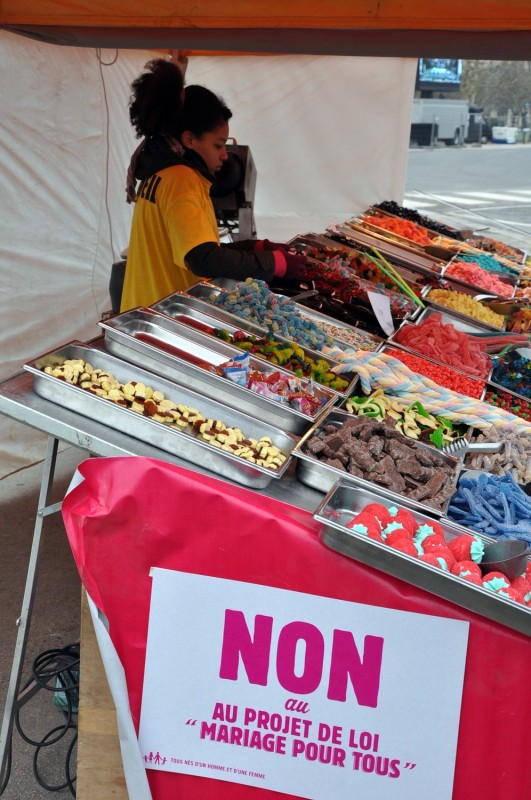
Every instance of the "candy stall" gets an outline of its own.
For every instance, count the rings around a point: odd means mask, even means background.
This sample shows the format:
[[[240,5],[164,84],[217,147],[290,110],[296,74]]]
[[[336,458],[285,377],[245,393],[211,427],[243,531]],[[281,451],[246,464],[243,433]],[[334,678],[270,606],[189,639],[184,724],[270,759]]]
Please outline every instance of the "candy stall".
[[[364,798],[466,798],[472,791],[490,800],[510,794],[524,798],[531,780],[524,744],[530,698],[527,678],[531,629],[531,331],[530,269],[526,253],[502,242],[456,230],[393,203],[383,203],[325,231],[301,233],[285,246],[307,258],[303,280],[271,287],[257,280],[200,282],[155,304],[100,321],[101,335],[89,342],[72,341],[37,356],[0,386],[0,412],[47,433],[50,440],[41,489],[44,497],[52,484],[58,442],[72,443],[92,456],[79,467],[83,479],[64,500],[64,519],[82,580],[110,622],[111,637],[127,677],[128,700],[154,797],[324,797],[311,784],[328,781],[334,798],[362,790]],[[185,644],[194,649],[194,627],[218,622],[201,582],[217,579],[234,604],[243,597],[241,585],[258,585],[281,628],[276,659],[277,680],[286,691],[285,719],[263,709],[279,701],[251,650],[260,628],[242,633],[243,618],[226,613],[220,676],[236,686],[241,663],[264,694],[206,693],[216,712],[200,724],[200,739],[191,745],[194,723],[208,712],[190,708],[186,732],[159,738],[142,698],[153,692],[153,708],[166,714],[153,688],[162,675],[150,656],[150,645],[164,629],[149,618],[152,567],[182,572],[180,592],[205,599],[195,603]],[[324,610],[307,601],[299,610],[313,620],[338,619],[330,657],[311,673],[308,653],[321,642],[317,620],[302,631],[307,655],[295,665],[296,638],[286,609],[311,596],[345,605]],[[365,642],[342,679],[338,660],[349,642],[344,626],[355,617],[356,640]],[[345,715],[337,710],[341,684],[357,696],[357,708]],[[171,589],[154,569],[153,596],[162,606]],[[196,683],[213,654],[205,649],[195,675],[179,673],[179,681]],[[368,663],[379,664],[380,696],[371,693]],[[247,721],[237,734],[235,709],[229,740],[228,709],[239,707]],[[275,731],[276,716],[281,729],[268,754],[263,730]],[[321,676],[328,670],[328,694],[318,699]],[[177,741],[183,756],[160,761]],[[141,528],[150,547],[131,546]],[[310,698],[314,718],[304,718],[304,698]],[[247,609],[260,608],[259,597],[249,595]],[[23,656],[23,643],[15,655],[14,671]],[[120,582],[109,565],[120,561]],[[401,702],[392,674],[404,689]],[[124,596],[120,584],[136,588]],[[230,648],[242,636],[238,652]]]

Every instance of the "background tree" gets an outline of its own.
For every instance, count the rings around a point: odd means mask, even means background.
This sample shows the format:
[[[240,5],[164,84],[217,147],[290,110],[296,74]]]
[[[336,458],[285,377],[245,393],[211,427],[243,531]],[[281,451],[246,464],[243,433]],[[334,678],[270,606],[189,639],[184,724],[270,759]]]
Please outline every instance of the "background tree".
[[[506,122],[527,125],[531,100],[531,61],[463,61],[463,67],[461,85],[461,96],[469,100],[471,104],[482,106],[487,117],[496,117],[502,124]]]

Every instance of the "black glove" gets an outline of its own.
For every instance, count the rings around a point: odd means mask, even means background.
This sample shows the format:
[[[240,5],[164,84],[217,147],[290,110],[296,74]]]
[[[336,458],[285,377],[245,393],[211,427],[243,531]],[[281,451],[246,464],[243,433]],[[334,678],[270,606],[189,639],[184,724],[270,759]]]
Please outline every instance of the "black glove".
[[[294,255],[285,251],[277,251],[279,250],[273,252],[280,254],[281,258],[276,257],[276,260],[285,262],[276,267],[274,276],[280,279],[296,281],[303,279],[306,269],[306,258],[301,255]]]

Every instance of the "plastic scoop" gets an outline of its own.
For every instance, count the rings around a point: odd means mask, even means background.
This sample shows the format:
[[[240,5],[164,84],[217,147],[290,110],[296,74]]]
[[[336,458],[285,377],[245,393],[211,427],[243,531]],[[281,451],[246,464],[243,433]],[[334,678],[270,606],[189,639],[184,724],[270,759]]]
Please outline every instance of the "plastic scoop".
[[[484,575],[492,571],[497,571],[502,572],[505,576],[511,580],[524,573],[527,565],[528,557],[531,551],[525,541],[517,540],[505,540],[486,545],[484,551],[483,557],[479,565]]]

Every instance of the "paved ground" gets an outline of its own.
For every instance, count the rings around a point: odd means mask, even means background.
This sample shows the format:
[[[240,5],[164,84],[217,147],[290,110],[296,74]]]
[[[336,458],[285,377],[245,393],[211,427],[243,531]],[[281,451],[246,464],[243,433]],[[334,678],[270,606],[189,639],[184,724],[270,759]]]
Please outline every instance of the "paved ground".
[[[24,585],[32,539],[43,465],[38,464],[13,474],[0,481],[0,607],[1,611],[0,682],[0,704],[3,712],[16,636],[16,621],[21,609]],[[44,520],[41,544],[41,557],[25,666],[22,675],[22,684],[30,677],[33,660],[44,651],[64,647],[79,640],[80,581],[69,547],[60,513],[55,513]],[[24,742],[16,730],[13,735],[13,762],[11,778],[1,800],[39,800],[54,796],[39,785],[33,774],[32,762],[37,749]],[[64,717],[54,704],[52,692],[41,690],[25,705],[20,714],[21,726],[30,739],[39,740],[55,727],[64,725]],[[46,784],[58,786],[64,783],[66,747],[72,740],[69,732],[62,741],[39,752],[37,766]],[[62,499],[77,465],[86,455],[71,446],[58,455],[53,502]],[[58,797],[71,797],[71,791],[67,788],[54,794]]]
[[[531,188],[528,178],[531,167],[531,144],[489,144],[480,146],[421,148],[413,148],[409,151],[404,203],[433,218],[462,228],[467,227],[528,251],[531,234]]]

